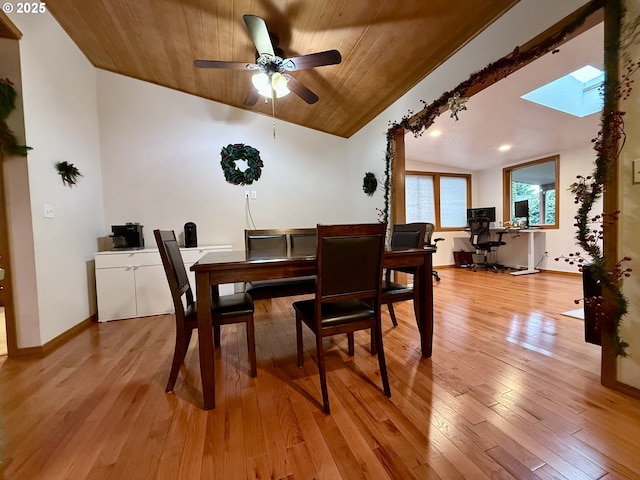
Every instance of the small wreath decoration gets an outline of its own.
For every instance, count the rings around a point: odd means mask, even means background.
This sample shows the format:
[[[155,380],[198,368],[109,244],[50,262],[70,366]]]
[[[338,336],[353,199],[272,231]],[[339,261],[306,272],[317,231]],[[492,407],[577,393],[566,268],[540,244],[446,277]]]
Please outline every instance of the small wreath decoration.
[[[378,186],[378,182],[375,176],[372,172],[366,172],[363,181],[363,192],[369,196],[373,196]]]
[[[221,164],[225,179],[229,183],[236,185],[249,185],[260,178],[261,174],[261,170],[264,165],[260,158],[258,150],[250,146],[242,144],[231,144],[226,147],[223,147],[221,151]],[[236,160],[246,160],[248,167],[243,173],[236,165]]]
[[[65,161],[61,162],[57,162],[55,166],[57,173],[61,176],[63,185],[70,187],[72,187],[77,184],[78,178],[82,176],[78,168],[71,164]]]

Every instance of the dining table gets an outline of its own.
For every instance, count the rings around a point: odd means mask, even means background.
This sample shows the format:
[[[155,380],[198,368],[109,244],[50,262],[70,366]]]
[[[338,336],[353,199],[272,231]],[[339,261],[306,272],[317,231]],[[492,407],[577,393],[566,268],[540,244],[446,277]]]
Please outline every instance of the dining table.
[[[207,253],[190,268],[195,274],[197,311],[199,359],[203,398],[203,408],[206,410],[215,408],[215,361],[211,309],[211,297],[219,295],[218,286],[223,284],[264,280],[283,279],[315,275],[317,270],[315,249],[299,249],[286,255],[281,252],[266,252],[254,253],[243,250]],[[382,264],[383,268],[416,267],[416,275],[414,284],[418,286],[414,300],[422,357],[431,357],[433,333],[433,298],[432,255],[435,248],[398,248],[386,247],[383,254]]]

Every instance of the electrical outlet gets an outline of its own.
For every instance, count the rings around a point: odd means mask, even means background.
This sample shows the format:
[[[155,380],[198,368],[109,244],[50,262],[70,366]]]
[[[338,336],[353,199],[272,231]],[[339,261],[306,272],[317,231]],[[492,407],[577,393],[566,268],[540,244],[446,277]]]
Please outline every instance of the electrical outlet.
[[[249,191],[245,191],[244,194],[245,198],[248,199],[250,198],[250,193]]]
[[[251,198],[253,199],[257,199],[257,192],[255,191],[251,191]]]
[[[548,251],[545,251],[544,254],[545,257],[548,257]]]

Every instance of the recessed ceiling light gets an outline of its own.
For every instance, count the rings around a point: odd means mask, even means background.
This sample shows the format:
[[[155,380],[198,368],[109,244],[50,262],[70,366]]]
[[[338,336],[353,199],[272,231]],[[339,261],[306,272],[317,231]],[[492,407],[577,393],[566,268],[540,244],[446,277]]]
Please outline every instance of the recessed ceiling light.
[[[501,145],[499,148],[500,151],[505,152],[511,149],[512,148],[511,145],[504,144],[506,145]]]
[[[433,137],[437,137],[441,135],[442,133],[441,131],[436,129],[437,130],[431,130],[429,134],[429,135]]]

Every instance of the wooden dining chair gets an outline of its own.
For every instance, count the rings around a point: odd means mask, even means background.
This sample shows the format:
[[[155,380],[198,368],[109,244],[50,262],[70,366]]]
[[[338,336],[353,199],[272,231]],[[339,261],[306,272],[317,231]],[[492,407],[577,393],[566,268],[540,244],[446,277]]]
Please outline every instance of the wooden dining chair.
[[[298,228],[296,229],[275,229],[245,230],[245,250],[248,256],[283,257],[303,251],[305,252],[312,248],[315,254],[316,233],[315,228]],[[245,284],[245,291],[255,300],[259,300],[299,295],[312,294],[315,290],[315,276],[306,276],[289,278],[251,281]]]
[[[397,321],[393,305],[393,303],[410,300],[414,301],[414,312],[417,307],[416,293],[418,286],[417,284],[418,280],[415,267],[407,267],[409,268],[391,269],[387,269],[382,284],[382,288],[381,303],[388,306],[389,312],[393,325],[397,327]],[[423,246],[425,241],[426,236],[427,224],[418,222],[406,224],[397,224],[393,226],[390,244],[392,248],[419,248]],[[413,275],[413,285],[411,286],[396,282],[392,278],[393,272],[398,272]]]
[[[354,331],[370,329],[377,354],[384,392],[387,397],[391,395],[386,368],[380,322],[380,302],[382,269],[381,265],[384,246],[385,224],[349,225],[317,226],[317,279],[314,299],[299,301],[293,304],[296,314],[297,354],[299,367],[303,366],[303,349],[302,326],[303,322],[315,335],[317,358],[323,401],[323,409],[326,414],[330,413],[324,356],[323,339],[328,336],[347,333],[349,355],[354,356]]]
[[[175,310],[176,339],[172,364],[166,391],[169,392],[173,390],[181,366],[183,362],[191,340],[193,330],[198,328],[196,304],[179,247],[173,231],[153,230],[171,292]],[[255,377],[257,373],[253,314],[254,308],[252,298],[245,293],[227,295],[212,295],[211,308],[211,315],[214,332],[215,345],[220,346],[220,326],[225,324],[238,323],[246,323],[246,332],[251,376]]]

